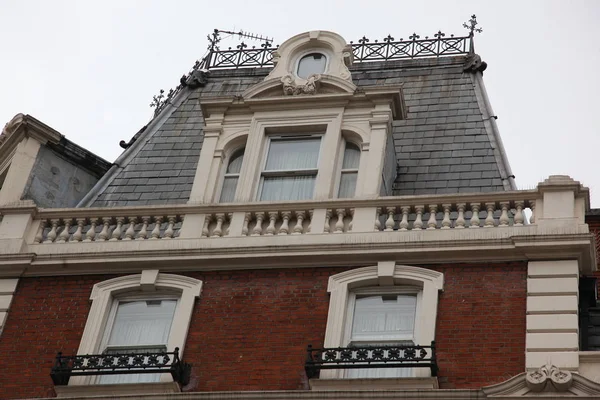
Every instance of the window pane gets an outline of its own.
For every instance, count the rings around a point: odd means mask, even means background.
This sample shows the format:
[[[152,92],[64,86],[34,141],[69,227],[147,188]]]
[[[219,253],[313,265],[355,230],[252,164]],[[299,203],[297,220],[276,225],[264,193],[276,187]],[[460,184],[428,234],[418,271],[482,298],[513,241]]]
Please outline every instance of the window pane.
[[[342,173],[341,175],[339,191],[338,196],[340,198],[351,198],[355,196],[356,186],[357,175],[356,171],[351,173]]]
[[[355,145],[351,143],[346,143],[343,161],[342,169],[359,169],[360,157],[361,153],[359,148]]]
[[[230,161],[226,172],[229,173],[239,174],[241,170],[242,163],[244,155],[244,149],[241,150],[234,153]]]
[[[312,53],[305,56],[299,61],[297,73],[298,77],[306,79],[313,74],[322,74],[325,70],[327,60],[325,55],[317,53]]]
[[[311,169],[317,168],[320,144],[320,138],[309,138],[305,139],[281,140],[272,140],[270,144],[269,153],[267,159],[265,170],[269,171],[276,170],[288,170]]]
[[[416,304],[416,296],[402,295],[380,295],[356,298],[352,330],[352,341],[371,340],[403,340],[412,339],[414,327]]]
[[[163,301],[150,303],[143,301],[121,302],[118,307],[116,315],[107,346],[121,346],[152,345],[163,344],[167,343],[176,304],[176,300],[161,300]]]
[[[260,200],[267,201],[292,200],[300,200],[311,199],[313,195],[315,176],[295,176],[293,177],[264,177],[263,182]]]
[[[225,177],[223,183],[222,191],[220,197],[219,202],[223,203],[228,202],[232,202],[234,201],[238,180],[239,178],[236,176],[232,177]]]

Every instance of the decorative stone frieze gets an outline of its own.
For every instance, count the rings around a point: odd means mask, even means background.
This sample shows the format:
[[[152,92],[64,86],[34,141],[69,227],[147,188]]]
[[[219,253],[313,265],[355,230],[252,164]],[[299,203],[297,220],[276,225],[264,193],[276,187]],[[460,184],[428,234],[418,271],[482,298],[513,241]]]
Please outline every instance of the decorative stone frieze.
[[[546,364],[535,371],[531,371],[527,373],[525,378],[527,387],[534,392],[541,392],[545,390],[560,392],[565,392],[570,388],[573,382],[573,374],[569,371],[561,370],[557,367],[550,364]]]

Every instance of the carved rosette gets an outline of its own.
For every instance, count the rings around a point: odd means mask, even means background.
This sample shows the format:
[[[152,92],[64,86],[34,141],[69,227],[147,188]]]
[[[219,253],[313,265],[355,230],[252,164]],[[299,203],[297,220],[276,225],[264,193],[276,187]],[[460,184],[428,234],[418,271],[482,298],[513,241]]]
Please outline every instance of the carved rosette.
[[[561,370],[554,365],[546,364],[537,370],[526,373],[526,383],[528,388],[533,392],[540,392],[549,389],[550,391],[563,392],[567,391],[571,386],[573,382],[573,377],[571,371]]]

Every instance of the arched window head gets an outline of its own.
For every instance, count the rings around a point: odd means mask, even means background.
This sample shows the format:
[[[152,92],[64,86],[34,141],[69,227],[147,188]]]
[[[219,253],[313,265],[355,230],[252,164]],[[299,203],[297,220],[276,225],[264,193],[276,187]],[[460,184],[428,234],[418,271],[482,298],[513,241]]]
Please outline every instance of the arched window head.
[[[338,193],[338,198],[350,198],[354,197],[356,190],[356,185],[360,161],[361,151],[358,146],[350,142],[346,142],[345,145],[344,153],[341,171],[340,182]]]
[[[228,164],[223,182],[223,184],[220,197],[219,202],[223,203],[226,202],[233,202],[234,200],[240,173],[244,156],[244,150],[243,148],[234,152],[231,157]]]
[[[324,54],[318,53],[311,53],[302,57],[299,61],[297,71],[297,76],[301,78],[306,79],[310,76],[314,74],[320,74],[324,72],[326,67],[327,62],[327,58]]]

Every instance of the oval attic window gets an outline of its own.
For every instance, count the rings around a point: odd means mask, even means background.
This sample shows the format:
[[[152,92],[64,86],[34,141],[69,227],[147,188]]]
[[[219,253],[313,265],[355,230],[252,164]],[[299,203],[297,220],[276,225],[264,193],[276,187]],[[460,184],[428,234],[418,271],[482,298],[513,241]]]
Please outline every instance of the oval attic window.
[[[299,78],[307,79],[310,75],[323,73],[325,70],[327,60],[326,56],[320,53],[310,53],[310,54],[303,56],[300,60],[298,64],[297,74]]]

